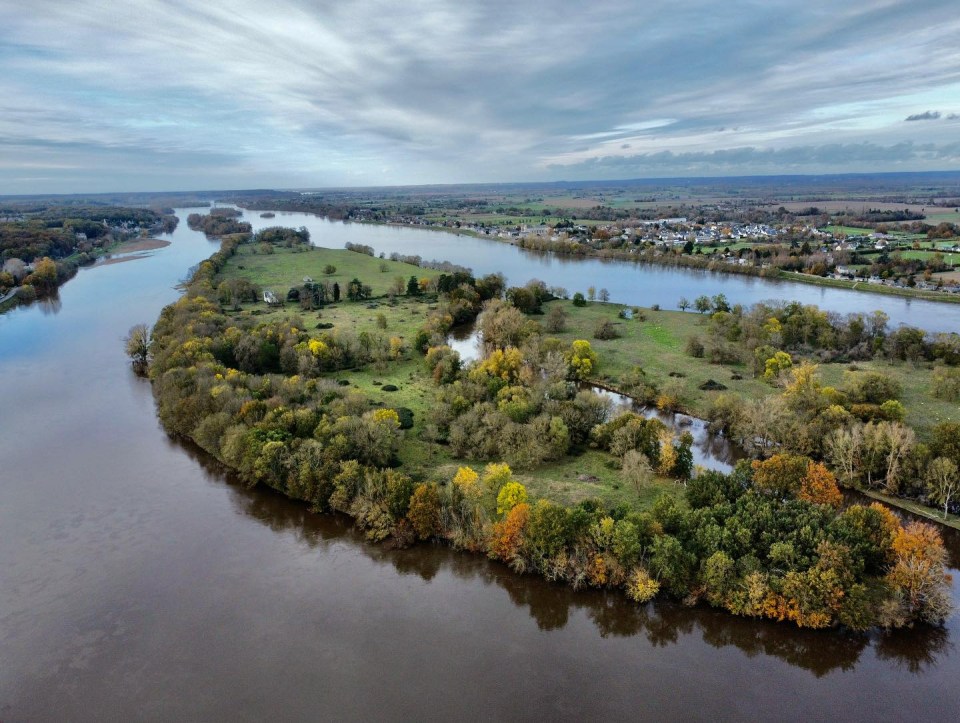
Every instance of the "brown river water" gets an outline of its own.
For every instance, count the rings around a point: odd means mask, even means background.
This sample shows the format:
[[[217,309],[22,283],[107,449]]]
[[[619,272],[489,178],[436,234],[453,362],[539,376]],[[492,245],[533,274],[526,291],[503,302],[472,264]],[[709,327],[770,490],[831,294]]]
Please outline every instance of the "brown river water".
[[[153,321],[162,306],[177,298],[176,283],[217,245],[182,226],[168,238],[173,244],[134,261],[84,270],[61,290],[59,299],[0,315],[0,720],[329,720],[573,719],[758,720],[955,720],[960,702],[960,626],[956,615],[942,628],[864,635],[810,631],[662,602],[638,608],[616,593],[576,592],[437,545],[392,552],[364,542],[342,518],[319,515],[268,491],[244,489],[201,453],[167,437],[156,420],[149,384],[133,376],[122,353],[122,338],[133,323]],[[954,533],[946,535],[953,569],[960,566],[960,542]],[[364,226],[344,226],[342,240],[364,241]]]

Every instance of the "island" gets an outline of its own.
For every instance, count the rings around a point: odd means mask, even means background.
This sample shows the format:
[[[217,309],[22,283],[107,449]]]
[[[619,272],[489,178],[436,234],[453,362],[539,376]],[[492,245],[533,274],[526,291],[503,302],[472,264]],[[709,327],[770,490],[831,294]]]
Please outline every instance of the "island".
[[[882,316],[840,318],[798,303],[733,307],[723,297],[684,299],[679,312],[607,304],[603,288],[568,292],[537,281],[509,289],[498,273],[480,277],[451,263],[383,254],[359,243],[340,250],[313,247],[306,229],[267,228],[256,233],[226,225],[220,250],[197,267],[180,300],[164,309],[152,330],[137,328],[127,342],[135,362],[151,379],[161,421],[169,433],[191,440],[250,485],[266,485],[317,510],[349,515],[370,541],[398,547],[438,541],[577,588],[619,589],[640,604],[660,594],[742,615],[791,622],[802,627],[864,629],[942,623],[951,608],[944,547],[933,524],[899,519],[883,503],[845,499],[841,486],[892,499],[899,495],[937,502],[948,522],[956,491],[960,425],[949,418],[958,396],[957,335],[931,335],[904,327],[891,332]],[[715,464],[699,465],[690,415],[702,417],[704,426],[741,451]],[[190,224],[206,231],[232,220],[208,216]]]

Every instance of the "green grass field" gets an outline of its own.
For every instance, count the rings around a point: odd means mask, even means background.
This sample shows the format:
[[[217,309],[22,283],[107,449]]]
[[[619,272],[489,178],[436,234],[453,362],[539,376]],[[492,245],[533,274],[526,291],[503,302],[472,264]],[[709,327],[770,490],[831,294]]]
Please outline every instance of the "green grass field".
[[[849,236],[864,236],[869,235],[874,232],[874,228],[870,227],[856,227],[836,225],[825,226],[823,230],[829,233],[836,234],[843,234]]]
[[[562,304],[568,313],[568,330],[561,334],[549,334],[570,342],[576,339],[588,339],[601,360],[596,379],[616,385],[621,376],[637,365],[642,367],[650,380],[660,387],[668,383],[681,383],[684,391],[684,407],[695,416],[703,416],[711,399],[719,393],[697,389],[703,382],[712,379],[727,386],[729,392],[749,401],[780,392],[778,388],[753,377],[752,370],[743,364],[717,365],[688,355],[684,350],[690,336],[706,334],[707,317],[691,312],[642,310],[647,320],[617,318],[622,305],[594,302],[579,308],[568,301],[554,301],[549,304]],[[956,404],[937,399],[930,394],[933,367],[903,362],[894,363],[879,361],[857,362],[857,368],[882,372],[895,378],[903,385],[904,393],[901,400],[907,409],[907,421],[922,437],[939,422],[960,420],[960,409]],[[849,364],[819,364],[819,372],[824,385],[841,387]],[[604,319],[613,322],[622,337],[612,340],[593,339],[593,329]],[[739,373],[744,379],[732,380],[733,373]],[[681,373],[683,377],[670,377],[671,373]]]
[[[328,281],[338,283],[345,293],[347,283],[356,278],[371,286],[374,296],[386,295],[396,276],[401,276],[405,281],[412,275],[422,278],[436,278],[441,272],[417,267],[409,264],[380,259],[344,249],[328,249],[316,247],[302,247],[298,249],[275,247],[273,254],[261,254],[255,245],[246,244],[240,246],[237,252],[227,263],[220,275],[224,278],[235,277],[244,278],[262,287],[284,295],[289,288],[302,286],[304,277],[310,276],[316,282]],[[324,267],[329,264],[336,267],[336,272],[330,275],[324,274]],[[381,271],[381,265],[385,265],[386,271]]]
[[[705,333],[707,320],[705,316],[691,312],[643,309],[646,319],[619,319],[618,315],[623,306],[591,301],[584,307],[575,307],[571,301],[558,300],[548,303],[562,305],[568,313],[567,331],[560,334],[547,334],[571,342],[576,339],[588,339],[601,360],[596,379],[616,386],[623,375],[637,366],[642,367],[650,381],[660,387],[676,380],[684,385],[684,407],[697,416],[702,416],[715,392],[700,391],[697,387],[710,379],[726,385],[730,391],[748,399],[755,399],[773,391],[767,384],[752,378],[752,371],[744,365],[715,365],[688,355],[685,351],[688,338]],[[611,321],[621,337],[613,340],[593,339],[593,330],[601,321]],[[732,380],[733,373],[739,373],[744,379]],[[681,377],[670,377],[671,373],[685,375]]]

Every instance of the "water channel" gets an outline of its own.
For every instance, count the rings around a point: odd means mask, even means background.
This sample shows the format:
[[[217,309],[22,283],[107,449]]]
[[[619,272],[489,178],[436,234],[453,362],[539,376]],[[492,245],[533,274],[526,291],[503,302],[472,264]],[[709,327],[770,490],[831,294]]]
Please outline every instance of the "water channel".
[[[168,239],[173,245],[132,261],[85,269],[61,289],[58,300],[0,314],[0,720],[156,720],[369,719],[384,720],[649,718],[695,720],[738,719],[954,720],[960,697],[960,628],[956,614],[944,628],[863,635],[810,631],[662,602],[638,608],[616,593],[576,592],[437,545],[396,552],[365,543],[341,518],[318,515],[271,492],[244,489],[197,450],[167,438],[156,419],[149,385],[130,373],[121,339],[132,324],[153,321],[189,268],[217,247],[182,224]],[[269,222],[250,214],[259,223],[309,224],[317,243],[340,247],[346,240],[463,263],[480,272],[504,269],[513,282],[536,275],[551,284],[608,286],[615,299],[635,303],[723,291],[734,302],[771,296],[770,287],[737,276],[742,287],[712,276],[631,268],[628,274],[606,264],[529,257],[537,272],[509,266],[515,248],[428,232],[337,224],[280,214]],[[947,531],[952,568],[960,567],[960,539]],[[916,323],[917,302],[901,304],[904,320]],[[851,305],[891,299],[850,294]],[[816,296],[823,290],[796,286]]]

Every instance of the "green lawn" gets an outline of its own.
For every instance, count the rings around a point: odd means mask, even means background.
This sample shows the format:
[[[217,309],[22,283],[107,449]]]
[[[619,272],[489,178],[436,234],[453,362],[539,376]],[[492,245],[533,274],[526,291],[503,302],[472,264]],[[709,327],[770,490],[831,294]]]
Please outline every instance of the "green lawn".
[[[303,285],[303,278],[309,276],[316,282],[327,281],[338,283],[345,294],[347,284],[354,278],[370,286],[375,296],[385,295],[396,277],[400,275],[405,281],[412,275],[422,278],[435,278],[443,272],[421,268],[408,264],[384,260],[347,250],[306,247],[294,249],[275,247],[273,254],[262,254],[256,245],[243,244],[221,271],[221,278],[234,277],[244,278],[266,289],[270,289],[284,296],[289,288]],[[327,276],[323,270],[328,263],[336,267],[336,272]],[[381,271],[381,265],[385,265],[387,271]]]
[[[829,233],[836,234],[843,234],[849,236],[864,236],[869,235],[874,232],[874,228],[870,227],[856,227],[837,225],[830,225],[823,228],[823,230]]]
[[[546,335],[560,338],[569,343],[576,339],[587,339],[600,358],[600,365],[596,375],[598,380],[617,386],[622,376],[636,366],[642,367],[650,381],[660,387],[674,380],[681,382],[685,390],[685,408],[702,417],[714,392],[701,391],[696,387],[710,379],[726,385],[731,392],[748,399],[755,399],[771,392],[771,386],[752,378],[752,371],[744,365],[717,365],[689,356],[685,351],[688,338],[705,333],[707,320],[705,316],[692,312],[643,309],[646,320],[617,318],[622,305],[589,301],[586,307],[575,307],[571,301],[557,300],[545,305],[545,311],[553,304],[563,305],[568,314],[567,332]],[[603,320],[611,321],[621,336],[612,340],[594,340],[593,330]],[[735,381],[731,377],[736,372],[744,378]],[[670,377],[671,373],[685,375],[681,377]]]

